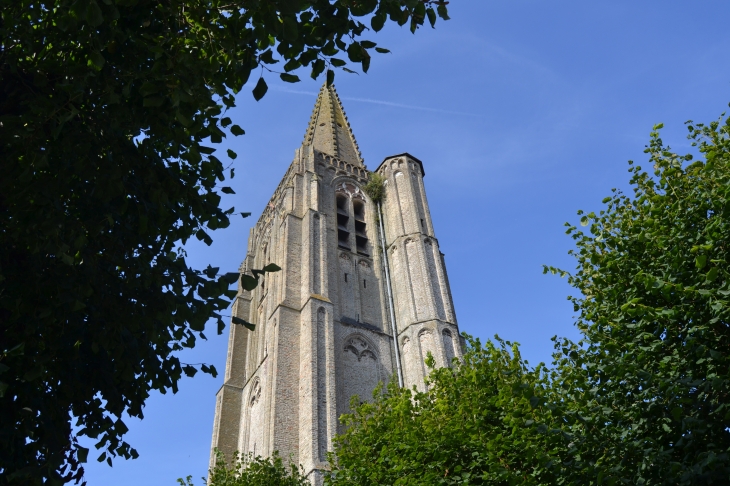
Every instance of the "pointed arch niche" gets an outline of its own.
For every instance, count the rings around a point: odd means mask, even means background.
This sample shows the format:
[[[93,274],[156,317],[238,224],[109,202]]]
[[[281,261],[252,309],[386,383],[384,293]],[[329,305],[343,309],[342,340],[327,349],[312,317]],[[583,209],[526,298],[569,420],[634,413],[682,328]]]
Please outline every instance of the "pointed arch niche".
[[[359,333],[354,333],[347,336],[344,341],[342,351],[343,380],[341,394],[342,409],[342,413],[347,413],[350,409],[349,404],[352,396],[357,395],[360,402],[371,401],[373,391],[380,381],[384,380],[383,372],[377,349],[366,337]]]
[[[244,450],[256,456],[265,454],[264,447],[264,417],[262,399],[262,388],[260,378],[255,378],[252,384],[245,404],[246,410],[246,417],[247,423],[245,429],[248,433],[246,439],[246,446]]]

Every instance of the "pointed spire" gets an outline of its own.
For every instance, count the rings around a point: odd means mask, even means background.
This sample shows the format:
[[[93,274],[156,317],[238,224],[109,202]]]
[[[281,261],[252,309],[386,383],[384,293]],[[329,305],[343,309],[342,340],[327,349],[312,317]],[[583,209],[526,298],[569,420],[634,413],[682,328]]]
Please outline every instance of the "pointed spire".
[[[361,155],[342,105],[333,85],[328,87],[325,81],[320,91],[308,126],[303,145],[312,146],[319,151],[333,156],[348,163],[365,167]]]

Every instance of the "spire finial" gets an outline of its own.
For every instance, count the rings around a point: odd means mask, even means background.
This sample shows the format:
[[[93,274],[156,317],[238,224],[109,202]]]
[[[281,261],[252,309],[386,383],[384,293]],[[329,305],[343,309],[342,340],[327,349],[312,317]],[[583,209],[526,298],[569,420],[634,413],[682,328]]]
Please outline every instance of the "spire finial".
[[[326,81],[321,87],[305,136],[303,144],[312,146],[318,151],[329,154],[341,160],[355,165],[364,166],[359,149],[340,100],[335,90],[334,84],[327,86]]]

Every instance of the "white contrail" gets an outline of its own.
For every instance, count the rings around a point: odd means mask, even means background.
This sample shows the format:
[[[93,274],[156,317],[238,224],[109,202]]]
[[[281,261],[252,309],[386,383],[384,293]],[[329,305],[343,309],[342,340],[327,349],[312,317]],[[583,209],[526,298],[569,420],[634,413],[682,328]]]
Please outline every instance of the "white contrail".
[[[438,113],[477,117],[482,116],[477,114],[445,110],[435,108],[416,106],[393,102],[367,98],[351,97],[341,97],[343,100],[376,104],[398,108],[433,112]],[[272,86],[273,90],[294,94],[299,94],[304,95],[317,96],[317,93],[313,92],[298,90],[276,86]]]

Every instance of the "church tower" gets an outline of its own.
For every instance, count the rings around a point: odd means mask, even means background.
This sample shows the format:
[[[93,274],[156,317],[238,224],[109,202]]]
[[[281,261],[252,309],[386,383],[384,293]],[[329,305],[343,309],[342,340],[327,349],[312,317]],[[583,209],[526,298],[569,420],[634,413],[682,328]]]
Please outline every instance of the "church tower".
[[[448,366],[462,351],[443,255],[436,240],[423,183],[423,162],[406,153],[386,158],[375,171],[384,181],[384,196],[380,206],[363,190],[370,177],[334,86],[321,88],[302,144],[255,226],[250,231],[247,253],[239,272],[246,274],[273,261],[283,269],[266,275],[252,292],[239,289],[231,314],[257,325],[254,331],[231,324],[224,384],[217,394],[212,446],[230,457],[234,451],[266,456],[278,450],[281,456],[302,465],[314,484],[320,484],[333,437],[342,429],[337,417],[349,411],[350,399],[355,394],[362,401],[371,399],[376,384],[394,379],[405,386],[422,388],[428,369],[423,362],[430,351],[438,366]]]

